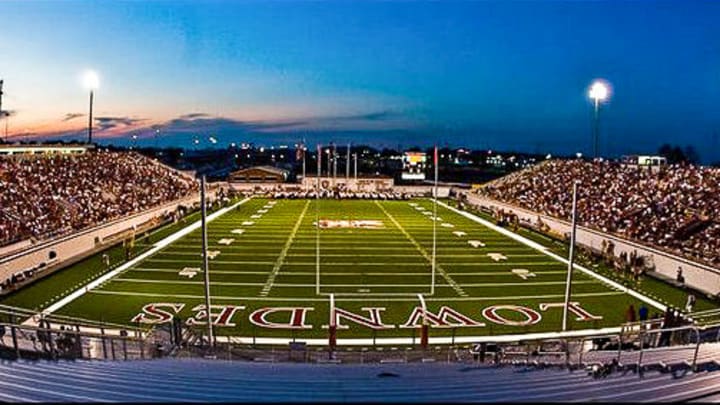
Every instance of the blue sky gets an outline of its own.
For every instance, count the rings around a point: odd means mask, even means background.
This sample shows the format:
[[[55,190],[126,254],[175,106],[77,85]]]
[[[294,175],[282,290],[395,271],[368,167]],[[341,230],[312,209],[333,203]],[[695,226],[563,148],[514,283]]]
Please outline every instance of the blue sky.
[[[258,143],[292,142],[304,136],[310,141],[367,142],[383,146],[429,145],[434,143],[558,153],[589,152],[592,108],[585,94],[593,78],[604,78],[613,84],[612,100],[601,111],[602,148],[605,153],[653,152],[663,142],[695,145],[705,161],[720,159],[720,87],[720,1],[476,1],[472,2],[368,1],[152,1],[8,1],[0,2],[0,77],[6,80],[3,108],[12,111],[8,128],[14,139],[80,136],[86,123],[87,95],[78,78],[86,68],[97,70],[102,82],[96,94],[97,135],[106,142],[126,142],[133,133],[152,144],[154,128],[161,128],[160,144],[189,145],[193,137],[217,136],[222,143],[250,141]]]

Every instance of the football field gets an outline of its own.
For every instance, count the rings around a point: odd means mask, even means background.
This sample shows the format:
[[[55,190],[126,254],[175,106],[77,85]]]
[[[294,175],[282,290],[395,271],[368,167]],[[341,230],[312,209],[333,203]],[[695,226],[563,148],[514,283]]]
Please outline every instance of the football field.
[[[212,216],[208,226],[210,293],[216,334],[221,337],[321,339],[327,337],[332,295],[339,339],[414,337],[424,318],[431,328],[430,337],[479,336],[558,331],[561,324],[567,265],[529,241],[440,203],[435,217],[431,199],[403,201],[333,200],[275,200],[250,198]],[[51,309],[54,313],[129,325],[163,323],[172,315],[200,329],[205,315],[200,228],[196,226],[156,243],[155,247],[108,274],[105,280],[82,291]],[[576,270],[573,277],[571,302],[576,303],[569,317],[569,330],[619,326],[629,305],[641,306],[640,300],[599,278]],[[436,261],[433,267],[433,222],[437,228]],[[423,296],[428,310],[423,313],[418,294]]]

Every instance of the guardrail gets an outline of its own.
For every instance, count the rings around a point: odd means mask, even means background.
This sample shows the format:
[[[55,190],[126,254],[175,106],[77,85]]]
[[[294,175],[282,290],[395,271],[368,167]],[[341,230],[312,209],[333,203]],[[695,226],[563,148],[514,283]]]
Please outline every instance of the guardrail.
[[[668,328],[651,329],[652,323],[627,325],[618,333],[614,333],[565,339],[554,339],[535,341],[525,341],[519,340],[510,345],[498,345],[501,359],[495,361],[504,362],[512,362],[511,358],[516,356],[524,358],[524,364],[528,365],[532,363],[532,356],[540,358],[547,356],[555,357],[560,359],[548,362],[555,365],[563,365],[569,368],[581,368],[586,365],[584,361],[588,355],[593,354],[597,358],[589,363],[609,363],[614,361],[620,364],[623,359],[632,353],[636,358],[633,367],[637,370],[642,370],[644,355],[651,350],[655,353],[662,353],[666,355],[675,351],[686,351],[691,350],[692,355],[688,356],[686,360],[692,370],[697,370],[698,356],[702,343],[720,343],[719,335],[708,341],[702,339],[702,331],[710,329],[720,330],[720,324],[704,327],[690,325]],[[606,345],[612,346],[617,345],[617,349],[604,350],[600,347],[587,350],[588,341],[605,341]],[[556,350],[543,350],[543,346],[549,343],[555,345]],[[471,352],[476,356],[482,354],[477,344]],[[689,340],[688,335],[695,338]]]
[[[110,334],[102,327],[96,332],[84,330],[78,325],[72,327],[43,321],[42,326],[27,325],[5,322],[0,322],[0,357],[15,359],[25,358],[32,359],[44,358],[56,360],[61,358],[70,359],[91,359],[120,360],[143,359],[162,356],[162,351],[158,349],[158,342],[149,335],[141,335],[133,336],[124,329],[118,334]],[[8,340],[5,335],[10,335]],[[164,347],[161,342],[160,348]]]

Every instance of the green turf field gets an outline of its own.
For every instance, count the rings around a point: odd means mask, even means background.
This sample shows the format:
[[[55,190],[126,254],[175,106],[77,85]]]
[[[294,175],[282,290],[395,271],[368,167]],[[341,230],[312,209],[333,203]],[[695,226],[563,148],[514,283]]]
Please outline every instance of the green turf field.
[[[265,199],[253,198],[209,223],[209,250],[220,252],[210,262],[212,305],[230,305],[238,307],[227,322],[235,325],[215,328],[220,336],[322,338],[328,335],[323,326],[329,323],[329,296],[333,293],[337,308],[371,319],[370,312],[363,308],[375,308],[383,327],[374,329],[343,318],[340,323],[349,327],[338,331],[338,338],[409,337],[416,333],[416,328],[404,327],[419,302],[416,294],[424,295],[430,312],[439,315],[443,306],[485,326],[450,327],[462,323],[450,315],[432,329],[431,336],[474,336],[553,331],[560,329],[562,308],[540,309],[540,303],[562,303],[567,265],[539,251],[448,209],[438,205],[436,286],[432,288],[432,204],[431,200],[395,201],[326,200],[278,200],[272,203]],[[181,319],[202,318],[203,312],[195,307],[204,303],[203,273],[191,269],[201,268],[200,229],[181,238],[57,309],[57,314],[128,324],[148,303],[174,304]],[[629,304],[639,307],[641,301],[576,270],[573,283],[573,299],[591,314],[603,318],[580,322],[571,314],[570,329],[587,329],[619,325]],[[254,325],[249,318],[259,308],[305,307],[304,329],[272,328]],[[322,228],[319,233],[320,263],[317,267],[316,214],[323,221],[335,221],[336,228]],[[291,312],[280,310],[265,317],[267,322],[288,323]],[[348,227],[342,220],[368,221],[373,228]],[[541,316],[540,320],[524,315],[512,306],[522,306]],[[493,306],[498,320],[484,311]],[[518,275],[513,269],[528,270],[531,274]],[[479,241],[485,246],[472,247],[468,241]],[[229,245],[220,244],[221,239],[233,239]],[[146,319],[152,319],[154,315],[146,313]]]

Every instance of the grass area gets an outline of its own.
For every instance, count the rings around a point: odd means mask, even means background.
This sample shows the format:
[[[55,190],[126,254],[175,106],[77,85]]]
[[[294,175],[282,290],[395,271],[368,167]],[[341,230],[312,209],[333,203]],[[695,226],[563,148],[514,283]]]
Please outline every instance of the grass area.
[[[437,313],[443,306],[455,310],[484,326],[433,328],[433,336],[478,335],[555,331],[560,328],[562,309],[540,310],[540,303],[559,303],[563,301],[566,266],[544,254],[445,208],[438,207],[436,285],[432,292],[432,202],[428,200],[402,201],[277,200],[273,205],[264,199],[253,199],[209,224],[209,250],[221,252],[210,261],[211,296],[214,305],[233,305],[238,307],[228,326],[216,330],[219,335],[285,337],[292,335],[298,338],[326,337],[327,333],[321,326],[329,323],[329,293],[334,294],[337,307],[369,318],[368,307],[379,308],[377,312],[388,329],[376,330],[343,319],[341,323],[350,328],[338,330],[338,338],[411,336],[418,333],[415,328],[402,328],[418,304],[417,293],[423,293],[430,311]],[[199,315],[196,306],[204,303],[203,272],[179,274],[184,268],[201,268],[200,233],[197,229],[63,307],[60,314],[127,324],[149,303],[171,303],[183,306],[177,315],[186,320]],[[589,312],[603,318],[581,322],[570,316],[570,329],[584,329],[618,325],[623,322],[625,309],[630,305],[641,306],[637,300],[587,275],[579,274],[574,278],[573,299]],[[48,297],[83,284],[94,271],[104,271],[97,255],[7,298],[3,304],[35,308],[46,305]],[[294,331],[255,326],[249,320],[248,315],[260,308],[307,307],[305,324],[313,327]],[[152,234],[150,243],[138,241],[137,248],[146,249],[184,224],[177,224]],[[316,216],[338,226],[321,229],[319,233],[320,259],[319,274],[316,265]],[[524,306],[542,316],[538,323],[524,324],[525,316],[509,306]],[[267,322],[288,323],[289,312],[278,311],[267,316]],[[348,220],[369,220],[367,228],[346,227]],[[533,275],[522,279],[513,269],[530,271]],[[495,314],[506,320],[498,322],[486,308],[496,306]],[[120,247],[110,251],[117,258],[123,253]],[[457,319],[447,316],[447,324],[458,323]],[[483,242],[484,246],[472,247],[471,241]],[[221,239],[233,239],[229,245],[220,244]],[[552,241],[542,240],[542,244],[550,246]],[[242,228],[242,235],[232,232]]]

